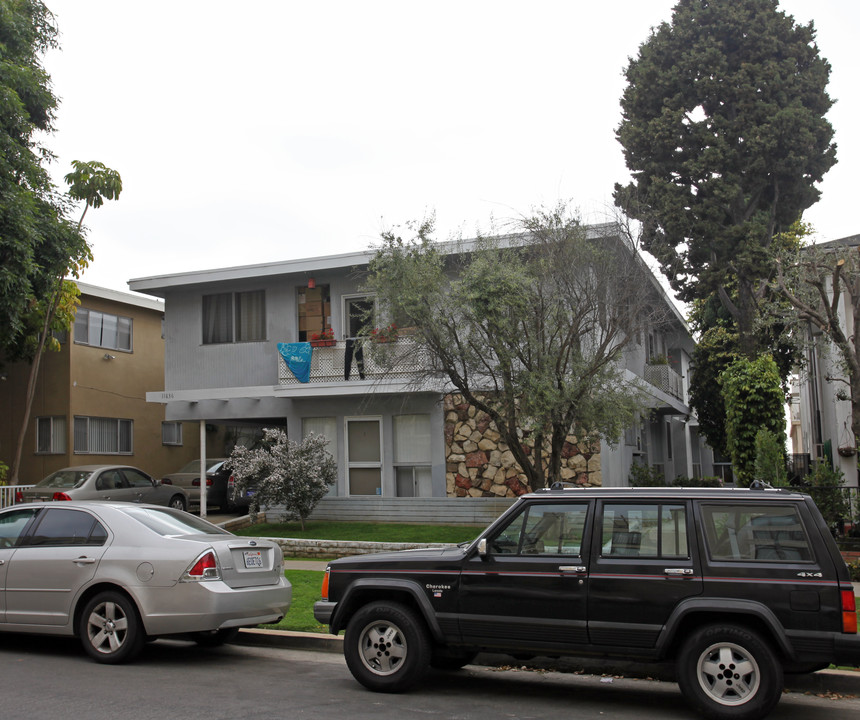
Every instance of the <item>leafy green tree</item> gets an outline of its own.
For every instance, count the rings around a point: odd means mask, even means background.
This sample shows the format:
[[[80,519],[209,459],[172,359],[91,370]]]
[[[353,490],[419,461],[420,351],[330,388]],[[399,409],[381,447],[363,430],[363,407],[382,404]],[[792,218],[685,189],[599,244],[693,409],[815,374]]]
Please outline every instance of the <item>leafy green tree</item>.
[[[41,133],[51,133],[57,101],[51,91],[50,81],[41,64],[40,57],[46,50],[56,47],[57,31],[51,14],[42,3],[31,0],[1,0],[0,5],[0,353],[6,361],[20,358],[20,341],[34,297],[39,298],[53,287],[53,265],[70,254],[80,255],[86,242],[65,219],[65,207],[61,198],[57,196],[43,163],[51,154],[36,141]]]
[[[74,284],[66,281],[67,276],[77,277],[93,258],[83,231],[83,215],[76,224],[67,218],[77,200],[84,200],[87,208],[117,197],[122,188],[118,174],[97,163],[77,163],[67,179],[71,186],[68,196],[61,196],[51,182],[45,166],[54,157],[36,139],[51,132],[57,101],[40,60],[46,50],[57,47],[57,30],[51,13],[39,0],[0,0],[0,362],[25,360],[31,363],[23,418],[9,473],[10,482],[16,483],[41,355],[45,348],[55,348],[52,332],[71,327],[78,293]]]
[[[310,434],[300,444],[289,440],[281,429],[265,429],[262,444],[258,447],[251,449],[241,446],[234,448],[229,462],[236,480],[236,488],[241,494],[250,487],[254,488],[250,509],[251,518],[253,522],[262,507],[284,506],[288,515],[299,519],[303,530],[305,520],[335,481],[337,471],[335,461],[326,449],[329,440],[321,435]]]
[[[786,457],[784,443],[780,445],[780,438],[776,433],[760,427],[755,437],[755,479],[767,483],[773,487],[782,487],[788,484]]]
[[[738,348],[737,333],[721,326],[710,328],[701,335],[692,356],[693,371],[689,387],[691,405],[696,408],[700,431],[713,449],[724,455],[728,455],[726,433],[726,413],[721,384],[721,375],[738,357]]]
[[[454,386],[470,404],[490,416],[533,490],[559,480],[564,443],[572,432],[578,437],[618,439],[641,404],[639,390],[626,381],[622,360],[625,349],[643,330],[665,322],[667,311],[636,254],[614,225],[592,236],[562,204],[521,218],[511,235],[478,238],[472,244],[432,242],[433,220],[407,226],[415,235],[405,240],[393,231],[386,232],[369,267],[366,289],[376,294],[382,316],[395,320],[399,328],[415,328],[409,342],[399,343],[396,360],[409,351],[428,371],[422,382]],[[531,453],[521,440],[526,434],[535,441]]]
[[[817,461],[814,465],[813,472],[809,479],[810,488],[808,490],[828,525],[835,532],[838,528],[841,521],[851,516],[851,504],[847,491],[843,489],[843,473],[838,469],[832,468],[829,460],[825,458]]]
[[[778,8],[777,0],[679,0],[671,21],[657,27],[625,70],[627,85],[621,101],[623,118],[617,132],[633,182],[615,187],[615,203],[643,225],[643,247],[654,254],[682,301],[717,295],[736,321],[741,353],[752,357],[762,347],[754,332],[756,304],[773,272],[771,246],[774,234],[791,226],[820,196],[816,184],[837,160],[832,127],[824,116],[833,103],[826,92],[830,66],[816,48],[814,24],[800,25]],[[727,288],[736,283],[734,298]]]
[[[727,420],[726,431],[727,448],[737,477],[744,483],[750,483],[755,477],[756,446],[756,434],[762,429],[773,432],[784,446],[785,438],[785,420],[784,397],[776,364],[771,356],[763,355],[753,360],[741,356],[722,373],[721,380]]]

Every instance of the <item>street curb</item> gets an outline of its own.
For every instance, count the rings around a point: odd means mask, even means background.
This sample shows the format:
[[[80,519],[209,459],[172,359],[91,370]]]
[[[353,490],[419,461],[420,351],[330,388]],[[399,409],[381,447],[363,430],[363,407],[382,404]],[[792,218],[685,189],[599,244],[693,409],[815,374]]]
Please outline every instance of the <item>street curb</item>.
[[[671,679],[672,667],[667,665],[657,667],[634,662],[578,658],[535,658],[527,662],[519,661],[505,655],[482,653],[477,656],[473,664],[490,667],[510,666],[532,669],[553,670],[601,675],[622,675],[629,678],[647,678],[667,682],[675,682]],[[234,644],[336,653],[343,653],[343,637],[322,633],[282,631],[257,628],[242,628]],[[815,673],[799,675],[785,675],[785,692],[821,695],[855,695],[860,697],[860,671],[821,670]]]

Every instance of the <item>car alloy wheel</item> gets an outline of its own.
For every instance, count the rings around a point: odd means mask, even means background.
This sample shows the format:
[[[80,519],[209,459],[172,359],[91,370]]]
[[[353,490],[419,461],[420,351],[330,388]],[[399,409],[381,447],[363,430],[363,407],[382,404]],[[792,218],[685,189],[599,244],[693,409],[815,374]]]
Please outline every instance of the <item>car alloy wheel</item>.
[[[129,598],[117,592],[102,592],[91,599],[84,609],[80,619],[79,634],[84,647],[88,654],[97,661],[103,663],[119,663],[132,659],[141,649],[145,639],[136,609]]]
[[[386,692],[400,692],[412,686],[427,670],[430,660],[430,645],[423,620],[412,609],[401,604],[378,601],[368,604],[357,611],[348,624],[344,642],[344,652],[348,667],[356,679],[369,689]]]
[[[768,714],[780,699],[783,683],[783,676],[780,662],[765,640],[753,631],[741,626],[727,624],[706,626],[694,631],[685,643],[678,657],[677,672],[678,683],[687,700],[706,717],[716,720],[756,720]]]

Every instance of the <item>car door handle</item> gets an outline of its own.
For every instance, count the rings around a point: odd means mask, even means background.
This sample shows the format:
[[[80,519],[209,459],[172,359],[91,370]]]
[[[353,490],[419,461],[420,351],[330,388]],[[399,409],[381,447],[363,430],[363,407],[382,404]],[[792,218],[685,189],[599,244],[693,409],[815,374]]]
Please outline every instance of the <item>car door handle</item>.
[[[77,558],[72,561],[73,563],[83,565],[88,564],[92,564],[96,562],[95,558],[86,557],[82,556]]]
[[[0,560],[0,565],[4,565],[5,564],[5,560]]]
[[[560,566],[559,571],[563,573],[587,573],[587,566]]]
[[[692,576],[694,573],[693,569],[689,568],[666,568],[664,571],[665,574],[669,576]]]

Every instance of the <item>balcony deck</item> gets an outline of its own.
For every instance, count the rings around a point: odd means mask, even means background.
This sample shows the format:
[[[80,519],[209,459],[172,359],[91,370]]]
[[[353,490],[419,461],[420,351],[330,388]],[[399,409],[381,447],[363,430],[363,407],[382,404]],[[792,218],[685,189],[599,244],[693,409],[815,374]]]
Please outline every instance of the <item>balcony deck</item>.
[[[650,384],[683,402],[685,401],[684,394],[684,387],[683,378],[668,365],[658,365],[645,365],[644,378]]]
[[[333,341],[333,345],[312,347],[310,383],[354,382],[363,380],[376,381],[383,379],[394,380],[407,380],[414,379],[425,371],[428,366],[427,362],[420,362],[421,356],[417,355],[415,342],[407,338],[400,338],[395,341],[384,343],[377,343],[366,340],[360,344],[363,361],[360,369],[354,346],[349,376],[346,378],[346,341]],[[284,359],[278,353],[278,384],[285,386],[293,386],[302,385],[285,363]]]

